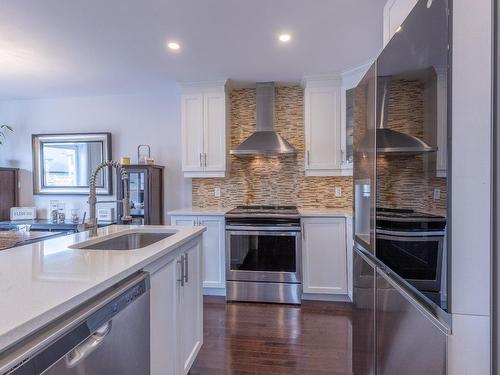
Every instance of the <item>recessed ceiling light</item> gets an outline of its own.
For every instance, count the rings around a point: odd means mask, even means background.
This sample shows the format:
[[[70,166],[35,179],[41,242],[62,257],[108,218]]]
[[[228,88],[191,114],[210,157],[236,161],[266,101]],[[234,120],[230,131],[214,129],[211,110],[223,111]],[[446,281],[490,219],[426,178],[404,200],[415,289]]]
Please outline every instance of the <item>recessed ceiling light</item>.
[[[396,29],[396,33],[400,32],[402,30],[402,26],[401,25]]]
[[[291,39],[291,35],[289,34],[283,33],[285,34],[280,34],[279,36],[279,40],[282,42],[289,42]]]
[[[176,42],[169,42],[167,45],[169,49],[174,50],[178,50],[180,49],[180,45]]]

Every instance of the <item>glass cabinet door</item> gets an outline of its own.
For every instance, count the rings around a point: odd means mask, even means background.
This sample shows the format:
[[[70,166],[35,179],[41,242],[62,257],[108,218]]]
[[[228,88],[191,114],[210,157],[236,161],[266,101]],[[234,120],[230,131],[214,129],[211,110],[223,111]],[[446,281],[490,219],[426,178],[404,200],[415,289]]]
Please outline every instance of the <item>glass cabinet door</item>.
[[[346,103],[346,124],[345,135],[346,139],[345,140],[346,144],[345,155],[345,163],[352,165],[353,161],[353,142],[354,120],[354,98],[355,88],[346,90],[345,97]]]
[[[354,186],[354,232],[356,240],[359,243],[368,251],[374,253],[374,230],[375,226],[374,217],[375,177],[376,158],[375,154],[376,144],[375,134],[376,118],[376,69],[374,64],[368,71],[357,87],[353,90],[353,154],[354,164],[353,168]]]
[[[131,207],[131,214],[133,218],[132,224],[143,224],[144,222],[145,193],[145,172],[135,172],[129,171],[129,188]]]

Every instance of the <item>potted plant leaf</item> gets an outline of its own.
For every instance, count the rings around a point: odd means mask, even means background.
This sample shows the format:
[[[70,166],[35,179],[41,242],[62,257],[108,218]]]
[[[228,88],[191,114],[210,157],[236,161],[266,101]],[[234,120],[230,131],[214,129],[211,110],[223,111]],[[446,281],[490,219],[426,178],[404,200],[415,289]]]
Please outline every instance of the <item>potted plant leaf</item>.
[[[5,135],[7,131],[13,132],[13,128],[10,126],[5,124],[1,124],[3,125],[0,125],[0,145],[3,144],[5,139]]]

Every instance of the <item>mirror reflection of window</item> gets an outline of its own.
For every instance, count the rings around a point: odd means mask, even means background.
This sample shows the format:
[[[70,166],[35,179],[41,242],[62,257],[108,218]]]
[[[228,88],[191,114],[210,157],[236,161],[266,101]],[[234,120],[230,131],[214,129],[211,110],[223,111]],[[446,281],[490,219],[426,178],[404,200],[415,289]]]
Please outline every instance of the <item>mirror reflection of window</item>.
[[[43,143],[42,149],[44,173],[43,178],[43,185],[51,187],[87,187],[92,172],[103,159],[103,142],[67,142],[53,143]],[[97,187],[103,187],[103,177],[101,171],[97,178]]]

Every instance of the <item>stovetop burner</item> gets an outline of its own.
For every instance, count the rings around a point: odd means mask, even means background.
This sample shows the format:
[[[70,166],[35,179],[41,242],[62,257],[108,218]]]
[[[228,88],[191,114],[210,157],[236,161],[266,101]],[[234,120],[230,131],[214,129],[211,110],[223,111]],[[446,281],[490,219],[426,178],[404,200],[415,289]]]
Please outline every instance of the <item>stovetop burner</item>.
[[[252,205],[248,206],[238,206],[234,209],[229,211],[225,216],[238,215],[281,215],[279,216],[286,215],[298,216],[299,214],[298,210],[296,206],[282,206],[260,205]]]
[[[427,220],[428,221],[446,221],[446,218],[442,216],[426,213],[416,211],[412,209],[406,209],[384,208],[377,208],[377,218],[386,219],[404,220],[413,221]]]
[[[296,206],[280,206],[262,205],[256,206],[239,206],[232,210],[226,213],[226,223],[234,222],[236,221],[240,223],[244,221],[249,223],[270,224],[286,224],[292,223],[295,225],[300,218],[298,210]]]
[[[446,226],[446,217],[437,215],[420,212],[410,209],[405,209],[385,208],[381,207],[377,208],[376,221],[376,225],[377,229],[408,231],[443,231]]]

